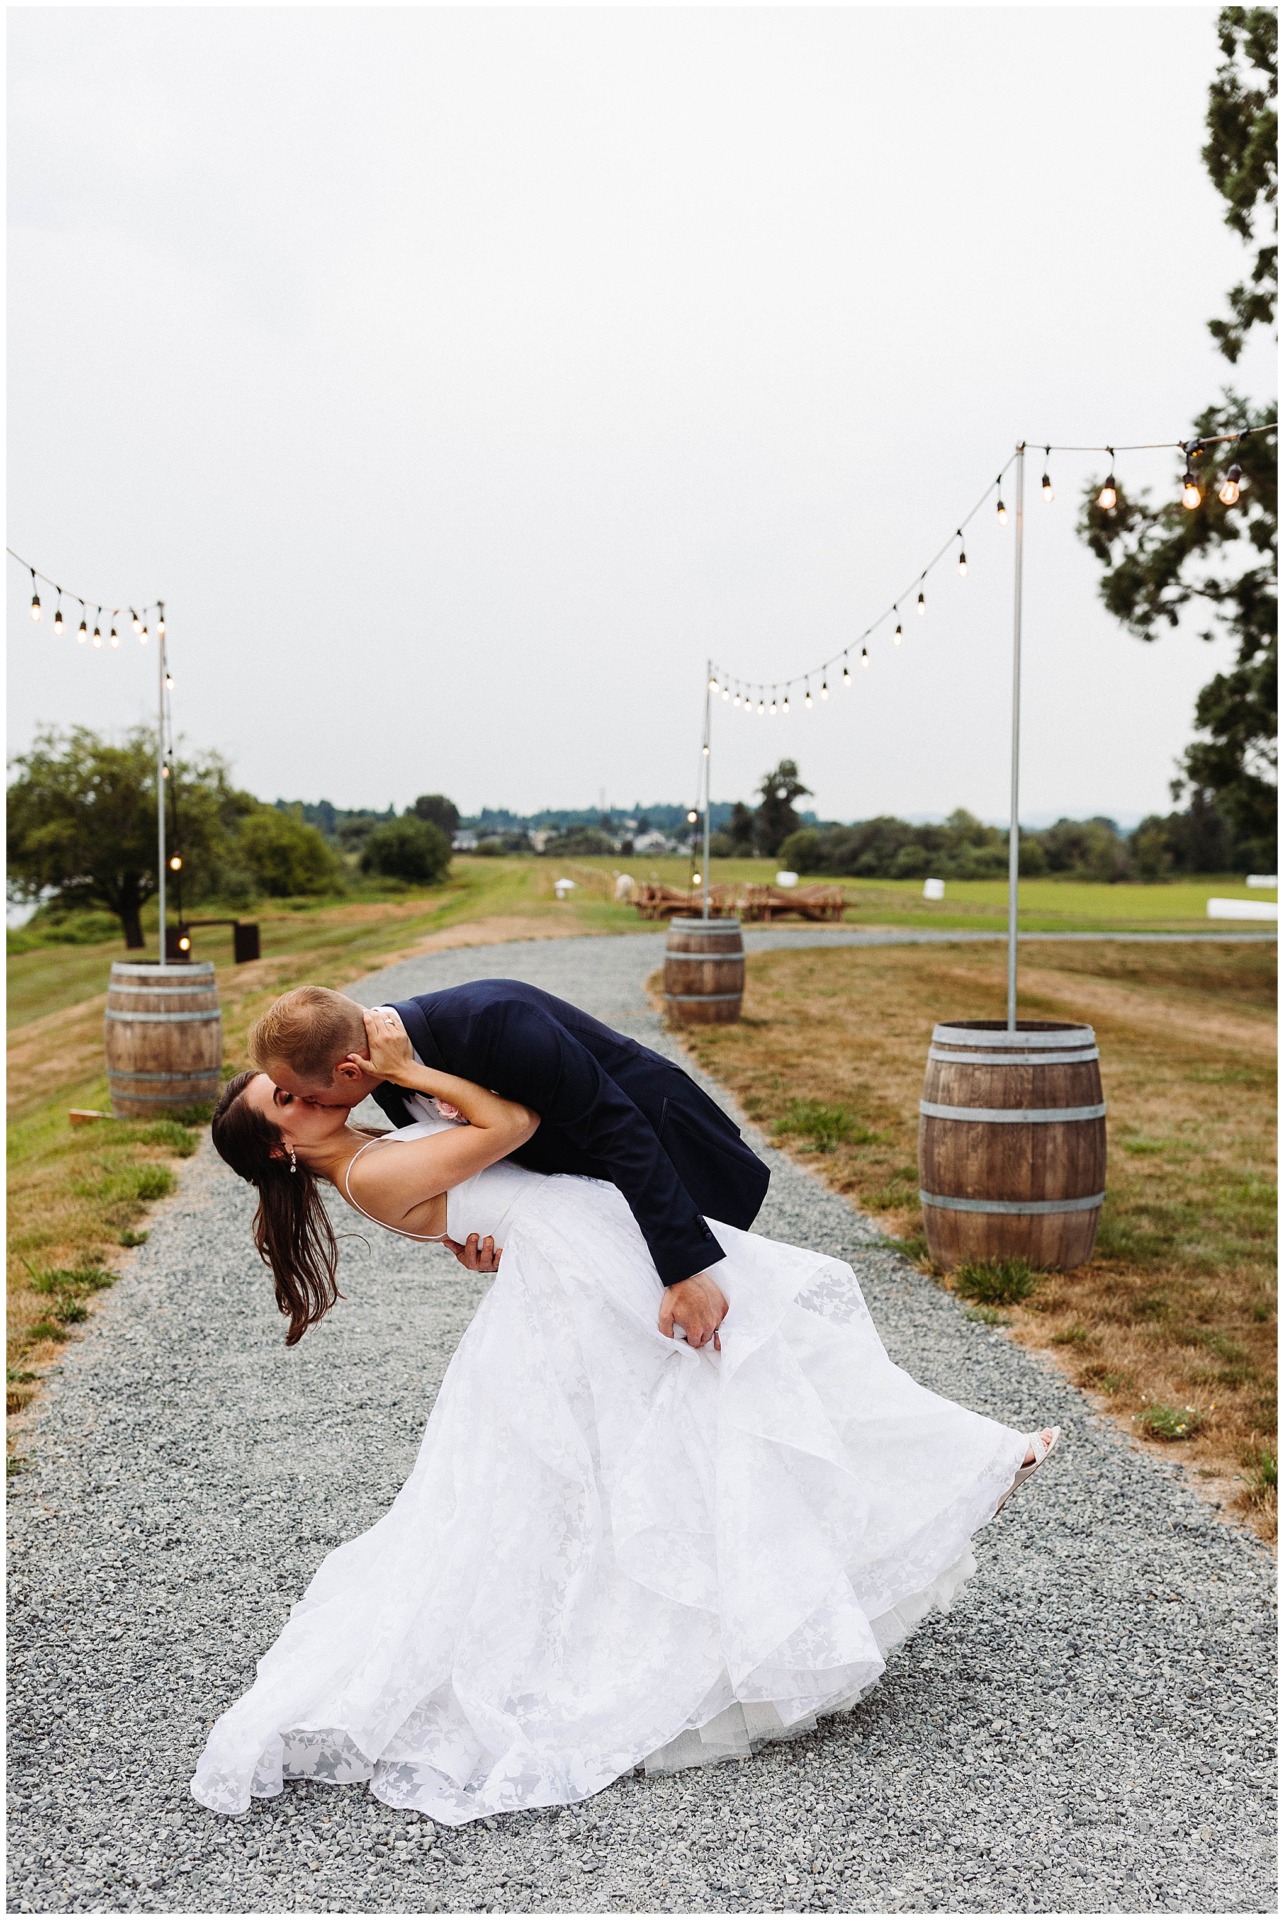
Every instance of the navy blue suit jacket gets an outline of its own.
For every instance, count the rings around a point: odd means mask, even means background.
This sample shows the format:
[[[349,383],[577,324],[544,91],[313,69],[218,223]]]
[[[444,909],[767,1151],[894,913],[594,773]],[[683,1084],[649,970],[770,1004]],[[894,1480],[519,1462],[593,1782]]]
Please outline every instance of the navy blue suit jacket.
[[[759,1210],[769,1182],[769,1169],[746,1145],[735,1125],[683,1070],[572,1005],[518,980],[483,980],[394,1003],[417,1052],[427,1065],[477,1082],[540,1113],[541,1123],[532,1139],[511,1156],[516,1162],[539,1171],[583,1174],[611,1181],[622,1191],[643,1233],[662,1283],[672,1285],[726,1257],[703,1215],[747,1229]],[[413,1119],[401,1089],[386,1081],[375,1090],[374,1098],[396,1126]]]

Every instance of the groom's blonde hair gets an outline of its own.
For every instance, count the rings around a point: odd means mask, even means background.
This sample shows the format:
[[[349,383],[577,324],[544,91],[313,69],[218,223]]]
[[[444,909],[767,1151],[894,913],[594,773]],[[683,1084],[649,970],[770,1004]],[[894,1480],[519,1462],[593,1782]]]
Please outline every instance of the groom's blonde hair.
[[[365,1051],[366,1036],[361,1007],[339,992],[316,986],[301,986],[279,997],[251,1028],[248,1038],[248,1052],[257,1069],[268,1070],[273,1062],[283,1062],[305,1079],[329,1081],[335,1068],[349,1053]]]

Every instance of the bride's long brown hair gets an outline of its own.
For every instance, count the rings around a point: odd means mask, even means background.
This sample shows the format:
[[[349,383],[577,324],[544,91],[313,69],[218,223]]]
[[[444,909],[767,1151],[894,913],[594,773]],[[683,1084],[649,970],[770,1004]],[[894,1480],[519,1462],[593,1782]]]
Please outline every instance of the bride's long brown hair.
[[[256,1073],[247,1070],[231,1078],[222,1090],[212,1118],[211,1133],[216,1150],[233,1171],[255,1187],[259,1197],[252,1231],[259,1256],[273,1274],[277,1306],[290,1321],[285,1344],[293,1347],[310,1327],[318,1323],[341,1296],[336,1279],[338,1252],[336,1238],[314,1173],[299,1159],[293,1168],[279,1127],[242,1097]]]

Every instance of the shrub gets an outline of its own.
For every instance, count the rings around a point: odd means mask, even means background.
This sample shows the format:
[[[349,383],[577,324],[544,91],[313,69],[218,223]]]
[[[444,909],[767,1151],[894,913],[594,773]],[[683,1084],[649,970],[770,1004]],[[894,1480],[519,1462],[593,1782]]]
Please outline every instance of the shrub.
[[[821,871],[821,834],[814,827],[804,827],[789,835],[780,848],[778,857],[785,868],[803,874]],[[713,843],[724,840],[727,854],[734,852],[735,844],[729,834],[711,836],[710,850],[712,855],[723,851]]]
[[[343,872],[341,863],[320,832],[295,813],[275,808],[261,807],[247,815],[240,823],[233,842],[231,866],[248,876],[253,891],[274,898],[304,895],[323,895],[342,890]]]
[[[955,1290],[963,1297],[980,1305],[997,1306],[1015,1304],[1028,1298],[1037,1286],[1037,1277],[1025,1259],[998,1261],[974,1261],[962,1263],[954,1272]]]
[[[362,872],[418,884],[433,885],[444,879],[449,869],[451,853],[450,843],[439,826],[410,814],[382,823],[369,834],[362,849],[360,864]]]

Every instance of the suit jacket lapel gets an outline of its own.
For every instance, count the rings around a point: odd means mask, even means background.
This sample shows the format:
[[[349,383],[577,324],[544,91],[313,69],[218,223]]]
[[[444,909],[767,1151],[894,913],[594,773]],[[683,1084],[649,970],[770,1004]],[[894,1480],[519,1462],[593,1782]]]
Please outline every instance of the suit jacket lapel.
[[[416,999],[393,1003],[395,1010],[401,1018],[414,1048],[425,1064],[437,1071],[448,1071],[439,1048],[432,1034],[422,1007]]]

